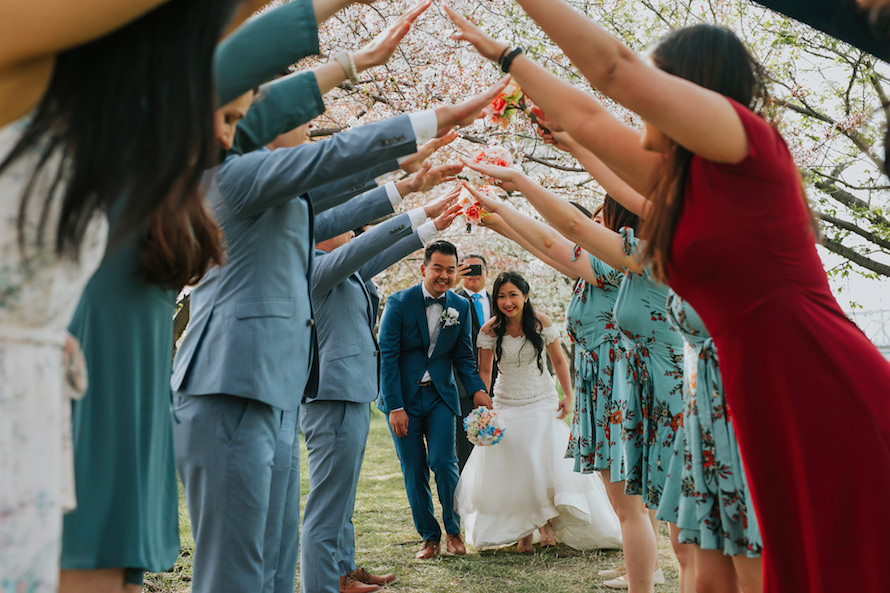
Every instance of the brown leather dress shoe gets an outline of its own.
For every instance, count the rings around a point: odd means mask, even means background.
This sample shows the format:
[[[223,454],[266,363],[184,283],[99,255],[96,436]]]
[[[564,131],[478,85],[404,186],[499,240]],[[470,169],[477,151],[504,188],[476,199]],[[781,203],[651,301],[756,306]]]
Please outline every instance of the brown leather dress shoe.
[[[381,575],[373,575],[364,568],[360,567],[347,574],[360,583],[384,586],[396,580],[396,575],[392,573]]]
[[[379,590],[380,586],[371,584],[367,584],[360,582],[348,574],[340,577],[339,582],[339,589],[340,593],[372,593]]]
[[[446,536],[446,552],[453,555],[466,555],[466,550],[460,534],[453,535],[448,533]]]
[[[423,546],[416,554],[416,559],[431,559],[438,555],[440,547],[440,543],[438,541],[428,540],[424,540]]]

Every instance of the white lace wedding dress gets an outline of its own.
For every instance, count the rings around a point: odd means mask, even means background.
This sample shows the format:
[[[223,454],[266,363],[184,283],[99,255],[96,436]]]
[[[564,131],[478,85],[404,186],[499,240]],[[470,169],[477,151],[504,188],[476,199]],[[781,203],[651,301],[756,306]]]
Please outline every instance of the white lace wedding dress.
[[[604,487],[597,474],[580,474],[573,471],[573,460],[565,458],[570,429],[557,415],[558,398],[553,379],[545,364],[543,373],[538,370],[534,346],[523,337],[504,336],[495,396],[493,400],[494,408],[506,429],[502,440],[497,445],[474,448],[462,473],[455,495],[456,504],[469,544],[478,549],[496,548],[510,545],[531,533],[537,538],[537,529],[550,521],[558,541],[577,549],[612,548],[621,546],[618,520],[609,503]],[[479,348],[495,350],[495,339],[480,333],[477,342]],[[543,330],[545,345],[557,339],[559,333],[553,325]]]

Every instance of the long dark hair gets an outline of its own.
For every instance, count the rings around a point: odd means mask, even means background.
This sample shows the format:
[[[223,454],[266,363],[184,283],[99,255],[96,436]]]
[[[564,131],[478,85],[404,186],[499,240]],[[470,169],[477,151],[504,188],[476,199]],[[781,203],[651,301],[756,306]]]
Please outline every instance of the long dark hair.
[[[18,225],[20,246],[26,246],[25,217],[30,199],[43,199],[43,208],[35,239],[38,244],[44,240],[50,204],[58,188],[62,191],[61,209],[55,244],[56,253],[75,256],[87,226],[97,209],[107,211],[119,198],[126,201],[115,226],[117,238],[146,221],[161,201],[170,200],[172,207],[198,197],[201,172],[215,164],[213,121],[215,94],[212,66],[213,50],[239,0],[171,0],[130,24],[104,37],[57,54],[51,82],[18,142],[0,165],[0,172],[37,146],[43,154],[21,196]],[[53,173],[52,190],[45,196],[33,196],[34,182],[55,153],[61,154],[61,163]]]
[[[513,270],[499,273],[493,284],[492,294],[495,301],[494,314],[495,319],[492,328],[496,336],[495,356],[497,361],[500,361],[502,354],[502,339],[506,332],[507,318],[496,304],[500,289],[504,284],[509,283],[515,285],[523,295],[528,296],[530,289],[529,285],[521,275]],[[521,319],[521,328],[526,339],[535,347],[538,370],[543,373],[543,360],[544,340],[541,334],[543,327],[535,312],[530,299],[524,303]]]
[[[604,226],[617,233],[622,228],[629,227],[637,231],[640,221],[639,216],[626,208],[610,195],[606,194],[602,205],[603,219]]]
[[[222,232],[213,215],[208,212],[202,200],[190,200],[181,207],[167,200],[158,207],[151,216],[145,233],[140,244],[141,276],[148,282],[177,292],[188,285],[197,284],[211,266],[223,264]]]
[[[699,24],[670,32],[658,43],[651,56],[654,63],[659,69],[721,94],[757,112],[764,106],[766,95],[760,68],[741,40],[730,29],[708,24]],[[667,279],[665,270],[676,225],[683,209],[685,189],[693,153],[676,143],[672,143],[672,147],[666,156],[663,170],[651,196],[652,210],[643,223],[641,233],[646,239],[642,257],[651,262],[654,275],[661,280]]]

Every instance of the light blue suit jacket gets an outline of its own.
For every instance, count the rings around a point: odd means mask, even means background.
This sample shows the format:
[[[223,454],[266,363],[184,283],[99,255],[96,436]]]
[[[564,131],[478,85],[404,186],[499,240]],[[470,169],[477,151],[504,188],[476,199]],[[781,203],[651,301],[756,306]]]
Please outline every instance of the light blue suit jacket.
[[[374,333],[376,318],[376,306],[367,288],[365,278],[371,278],[403,257],[402,253],[389,249],[402,239],[416,236],[407,213],[392,218],[331,252],[317,251],[313,268],[311,293],[316,317],[319,349],[320,371],[317,391],[306,393],[307,400],[315,399],[358,402],[370,402],[375,400],[379,391],[379,349]],[[418,237],[414,245],[422,244]]]
[[[456,374],[469,394],[486,389],[479,376],[471,336],[470,305],[467,301],[450,290],[446,292],[446,310],[453,307],[458,313],[458,323],[450,326],[442,325],[432,355],[428,356],[430,340],[423,294],[420,284],[392,295],[387,301],[380,327],[379,338],[381,354],[382,392],[378,405],[384,413],[400,408],[407,408],[420,389],[420,380],[428,370],[434,387],[455,415],[460,415],[459,400],[454,378]]]
[[[227,264],[211,269],[191,294],[191,319],[175,358],[171,386],[184,395],[227,394],[258,400],[285,410],[297,410],[312,369],[314,345],[314,323],[309,296],[309,282],[314,245],[313,212],[331,208],[346,196],[304,195],[307,191],[342,177],[417,151],[416,140],[407,114],[338,134],[329,140],[276,151],[260,150],[241,156],[230,156],[217,170],[208,194],[228,245]],[[331,226],[329,232],[336,234],[350,229],[345,220],[341,229]]]

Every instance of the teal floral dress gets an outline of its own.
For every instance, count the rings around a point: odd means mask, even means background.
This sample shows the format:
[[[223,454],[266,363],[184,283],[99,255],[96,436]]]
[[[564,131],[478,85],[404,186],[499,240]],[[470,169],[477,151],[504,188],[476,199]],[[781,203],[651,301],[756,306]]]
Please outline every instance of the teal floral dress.
[[[745,554],[750,557],[760,557],[762,542],[731,420],[728,415],[715,346],[698,314],[672,290],[667,301],[667,310],[671,322],[682,334],[686,340],[684,383],[684,422],[675,442],[662,501],[656,517],[680,526],[680,543],[697,543],[702,549],[719,550],[730,556]]]
[[[625,381],[616,380],[616,421],[621,422],[624,445],[625,492],[632,495],[641,495],[647,508],[656,509],[660,503],[676,434],[682,425],[682,367],[684,343],[681,334],[669,323],[666,312],[667,286],[655,282],[647,269],[641,274],[627,272],[621,284],[614,311],[614,317],[625,340],[627,371]],[[639,241],[629,227],[621,230],[626,254],[636,251]]]
[[[575,459],[574,471],[582,473],[590,473],[601,470],[611,470],[613,480],[622,480],[623,447],[619,439],[621,426],[613,426],[614,405],[612,393],[614,376],[627,376],[623,364],[623,353],[619,346],[621,335],[614,322],[612,314],[623,275],[598,259],[588,254],[596,282],[577,281],[573,296],[566,313],[567,332],[575,345],[574,366],[575,371],[574,384],[575,399],[570,438],[566,456]],[[573,260],[585,252],[576,247]]]

